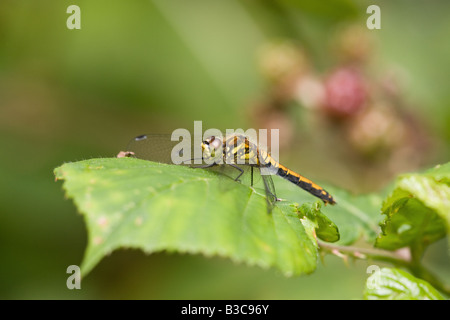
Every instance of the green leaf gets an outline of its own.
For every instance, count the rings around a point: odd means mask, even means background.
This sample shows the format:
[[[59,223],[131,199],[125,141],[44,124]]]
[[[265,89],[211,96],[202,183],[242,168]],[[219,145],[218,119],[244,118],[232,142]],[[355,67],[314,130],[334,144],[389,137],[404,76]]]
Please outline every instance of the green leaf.
[[[371,300],[444,300],[441,294],[427,282],[421,279],[419,279],[406,272],[399,269],[391,268],[383,268],[374,272],[367,280],[363,298]]]
[[[275,267],[287,275],[309,273],[315,270],[318,256],[317,243],[314,237],[315,224],[306,217],[299,219],[298,206],[287,201],[278,202],[271,214],[267,213],[264,192],[236,182],[228,177],[212,171],[163,164],[132,158],[108,158],[89,160],[65,164],[55,169],[56,178],[65,180],[63,186],[68,197],[73,199],[78,209],[84,216],[88,232],[88,244],[81,268],[84,276],[106,255],[119,248],[139,248],[148,253],[160,251],[199,253],[209,256],[216,255],[229,258],[235,261],[266,268]]]
[[[445,220],[450,231],[450,162],[448,164],[436,167],[436,168],[429,170],[422,175],[412,175],[406,176],[399,180],[398,187],[404,190],[408,191],[421,201],[428,207],[432,209]]]
[[[327,190],[332,193],[337,202],[337,206],[326,206],[321,211],[333,220],[339,228],[341,236],[339,244],[344,245],[349,245],[362,238],[364,238],[366,242],[373,243],[379,231],[380,213],[380,208],[382,201],[382,197],[377,194],[370,194],[354,195],[346,191],[331,187],[327,187]]]
[[[393,250],[404,247],[411,247],[413,253],[417,257],[421,255],[426,246],[444,237],[450,231],[450,188],[448,184],[450,180],[450,165],[446,164],[419,174],[409,174],[403,175],[397,180],[395,189],[392,193],[385,201],[382,208],[382,213],[386,216],[381,225],[382,233],[376,240],[376,246],[384,249]]]
[[[338,188],[320,184],[323,187],[333,196],[338,204],[333,206],[329,205],[324,206],[320,209],[320,213],[332,220],[339,230],[340,238],[338,242],[341,245],[349,245],[362,238],[371,244],[375,241],[376,237],[379,232],[379,224],[383,218],[380,214],[380,209],[382,202],[382,196],[377,194],[372,194],[354,195],[344,190]],[[274,177],[276,184],[277,194],[282,198],[286,198],[299,203],[310,202],[314,202],[318,199],[291,183],[280,178]]]
[[[339,240],[340,236],[339,231],[336,225],[326,216],[320,211],[321,205],[320,201],[315,203],[305,203],[300,207],[299,212],[304,216],[315,223],[315,229],[317,237],[325,241],[330,242],[335,242]]]

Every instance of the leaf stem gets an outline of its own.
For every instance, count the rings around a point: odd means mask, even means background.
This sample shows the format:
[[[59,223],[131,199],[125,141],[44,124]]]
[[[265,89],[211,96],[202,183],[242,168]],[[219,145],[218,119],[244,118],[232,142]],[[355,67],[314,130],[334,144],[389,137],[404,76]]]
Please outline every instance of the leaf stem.
[[[320,249],[325,252],[339,255],[338,253],[355,258],[365,260],[369,258],[392,263],[397,265],[406,266],[410,264],[411,260],[409,252],[403,251],[404,250],[390,251],[381,249],[373,248],[363,248],[352,246],[345,246],[333,244],[322,241],[318,239],[317,241]]]

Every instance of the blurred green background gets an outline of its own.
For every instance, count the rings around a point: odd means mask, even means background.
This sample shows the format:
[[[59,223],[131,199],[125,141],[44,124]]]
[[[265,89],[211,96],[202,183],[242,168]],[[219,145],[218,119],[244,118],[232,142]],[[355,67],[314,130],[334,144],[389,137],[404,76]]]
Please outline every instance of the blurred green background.
[[[71,201],[65,199],[60,182],[54,183],[53,169],[65,162],[116,155],[132,137],[144,133],[166,133],[180,127],[192,129],[194,120],[203,120],[203,128],[280,128],[283,142],[281,153],[288,165],[309,177],[360,193],[380,190],[399,173],[428,167],[448,161],[450,152],[450,92],[447,87],[450,70],[450,2],[376,1],[381,9],[381,30],[367,30],[366,25],[368,1],[244,1],[105,0],[87,1],[5,1],[0,2],[0,195],[0,299],[104,299],[346,299],[361,298],[369,262],[345,263],[336,257],[327,256],[316,272],[309,276],[286,278],[275,271],[237,265],[225,259],[162,253],[147,256],[139,251],[121,250],[104,259],[83,281],[81,290],[67,290],[67,266],[81,263],[87,235],[82,218]],[[440,241],[428,250],[424,264],[450,280],[450,264],[445,241]],[[66,8],[72,4],[81,7],[81,30],[68,30]],[[350,87],[348,95],[334,100],[328,93],[337,82],[338,93]],[[335,74],[343,75],[350,82],[333,81]],[[355,108],[342,112],[340,101]]]

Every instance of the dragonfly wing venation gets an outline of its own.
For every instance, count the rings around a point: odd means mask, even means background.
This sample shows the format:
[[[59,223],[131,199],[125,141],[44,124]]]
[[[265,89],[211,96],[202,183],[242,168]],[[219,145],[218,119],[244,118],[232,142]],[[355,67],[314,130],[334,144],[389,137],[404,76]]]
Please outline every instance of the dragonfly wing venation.
[[[144,134],[136,137],[129,142],[127,148],[127,152],[133,152],[133,155],[138,158],[163,163],[188,165],[193,166],[194,152],[194,144],[190,141],[172,141],[170,134]],[[200,164],[202,163],[200,159]]]

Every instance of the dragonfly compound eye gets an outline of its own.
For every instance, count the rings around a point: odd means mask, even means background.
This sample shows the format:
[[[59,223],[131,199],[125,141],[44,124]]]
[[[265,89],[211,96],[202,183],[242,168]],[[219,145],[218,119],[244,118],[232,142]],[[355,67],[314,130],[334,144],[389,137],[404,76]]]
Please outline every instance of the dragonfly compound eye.
[[[210,139],[210,144],[212,148],[216,150],[220,148],[221,146],[222,148],[222,144],[221,140],[214,137],[212,137],[211,141]]]
[[[210,158],[214,158],[222,156],[221,150],[222,148],[222,140],[214,136],[210,136],[202,142],[203,158],[206,159]]]

